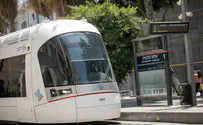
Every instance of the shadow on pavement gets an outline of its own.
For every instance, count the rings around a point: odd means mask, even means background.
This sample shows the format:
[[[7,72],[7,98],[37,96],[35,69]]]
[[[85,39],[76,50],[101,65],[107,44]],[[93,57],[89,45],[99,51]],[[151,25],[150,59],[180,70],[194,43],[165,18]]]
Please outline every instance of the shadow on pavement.
[[[54,124],[36,124],[39,125],[121,125],[121,123],[115,122],[99,121],[95,121],[97,122],[91,122],[77,123],[71,123],[67,124],[69,123],[64,124],[66,123],[62,124],[58,124],[60,123]],[[33,124],[28,124],[31,125],[35,125]],[[25,125],[26,123],[22,124]],[[19,124],[21,125],[21,124],[23,123]]]
[[[122,123],[114,122],[108,122],[102,121],[98,121],[96,122],[90,122],[82,123],[78,123],[76,124],[83,125],[118,125]],[[70,124],[73,125],[77,125],[75,124]]]

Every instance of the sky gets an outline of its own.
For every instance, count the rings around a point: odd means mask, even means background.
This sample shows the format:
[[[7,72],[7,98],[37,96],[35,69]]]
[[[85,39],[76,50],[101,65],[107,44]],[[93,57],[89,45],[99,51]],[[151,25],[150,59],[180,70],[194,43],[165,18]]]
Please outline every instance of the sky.
[[[18,3],[21,4],[23,3],[23,0],[18,0]]]
[[[24,2],[27,2],[29,0],[18,0],[18,3],[21,4]]]

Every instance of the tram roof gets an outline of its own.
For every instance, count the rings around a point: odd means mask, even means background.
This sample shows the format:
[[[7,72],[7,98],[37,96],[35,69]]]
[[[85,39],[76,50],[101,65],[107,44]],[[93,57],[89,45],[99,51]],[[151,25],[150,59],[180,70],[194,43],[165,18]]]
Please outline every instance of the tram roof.
[[[54,21],[46,21],[42,23],[17,31],[0,37],[0,48],[5,47],[8,45],[15,44],[25,41],[31,41],[28,39],[32,39],[37,37],[40,36],[46,37],[46,34],[51,32],[45,32],[48,30],[52,29],[52,33],[53,32],[57,29],[59,32],[60,28],[62,30],[55,35],[60,34],[71,32],[82,31],[90,31],[99,33],[99,31],[92,25],[86,22],[77,20],[56,20]],[[52,35],[54,36],[53,33]],[[64,25],[65,24],[67,25]]]

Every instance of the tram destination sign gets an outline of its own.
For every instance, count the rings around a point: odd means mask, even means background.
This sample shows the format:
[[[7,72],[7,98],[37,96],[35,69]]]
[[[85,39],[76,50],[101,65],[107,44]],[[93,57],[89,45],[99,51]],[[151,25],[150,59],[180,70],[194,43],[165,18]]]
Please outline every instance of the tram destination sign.
[[[149,25],[150,34],[167,34],[182,33],[188,33],[189,31],[189,22],[151,22]]]

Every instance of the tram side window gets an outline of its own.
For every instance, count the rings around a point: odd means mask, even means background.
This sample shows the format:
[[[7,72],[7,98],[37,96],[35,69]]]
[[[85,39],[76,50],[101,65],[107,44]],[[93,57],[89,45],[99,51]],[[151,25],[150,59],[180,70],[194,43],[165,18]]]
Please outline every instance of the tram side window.
[[[5,59],[0,60],[0,96],[1,98],[6,97],[26,97],[26,92],[25,75],[25,55],[21,55],[23,56],[18,56]]]
[[[63,86],[72,85],[72,81],[73,82],[70,74],[71,74],[69,65],[67,64],[68,62],[65,57],[64,54],[63,50],[59,41],[54,38],[51,39],[41,46],[41,47],[38,52],[38,57],[41,69],[41,71],[45,87],[52,87]]]

